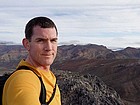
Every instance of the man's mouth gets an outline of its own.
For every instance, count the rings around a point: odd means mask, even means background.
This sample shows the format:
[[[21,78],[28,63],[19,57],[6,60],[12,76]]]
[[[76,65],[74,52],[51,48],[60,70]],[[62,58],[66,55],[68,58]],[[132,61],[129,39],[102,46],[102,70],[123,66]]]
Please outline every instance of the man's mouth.
[[[44,56],[52,56],[52,54],[48,53],[50,54],[41,54]]]

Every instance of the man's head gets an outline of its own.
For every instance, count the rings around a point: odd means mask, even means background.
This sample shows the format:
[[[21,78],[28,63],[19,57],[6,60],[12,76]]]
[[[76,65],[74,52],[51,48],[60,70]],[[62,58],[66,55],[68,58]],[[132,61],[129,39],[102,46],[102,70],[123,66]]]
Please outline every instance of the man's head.
[[[30,42],[31,40],[31,38],[33,34],[33,28],[36,26],[40,26],[42,28],[55,28],[56,30],[57,36],[58,34],[57,28],[54,22],[50,19],[46,17],[36,17],[32,19],[26,24],[25,30],[25,34],[26,40],[27,38]]]
[[[58,34],[56,26],[53,21],[48,18],[44,17],[38,17],[31,19],[27,24],[25,30],[25,37],[27,37],[22,40],[24,46],[28,51],[28,56],[26,60],[28,62],[32,65],[39,68],[43,68],[48,70],[53,62],[56,56],[57,50],[57,40]]]

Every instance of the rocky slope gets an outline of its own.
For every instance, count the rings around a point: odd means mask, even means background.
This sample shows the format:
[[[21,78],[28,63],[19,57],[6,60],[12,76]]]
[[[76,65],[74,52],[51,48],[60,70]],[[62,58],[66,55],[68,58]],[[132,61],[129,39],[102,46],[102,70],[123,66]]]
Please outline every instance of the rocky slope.
[[[139,105],[140,99],[140,78],[140,64],[139,60],[133,59],[134,60],[130,59],[106,60],[99,60],[94,59],[90,60],[81,60],[67,61],[59,63],[58,63],[52,66],[56,69],[67,70],[74,72],[77,72],[81,74],[87,74],[96,75],[102,79],[107,85],[114,88],[120,95],[122,99],[128,103],[130,103],[127,105]],[[130,104],[131,103],[129,102],[133,103],[134,104]]]
[[[62,105],[124,105],[124,104],[120,98],[120,97],[115,90],[109,87],[102,81],[96,76],[90,75],[89,74],[85,75],[80,75],[77,73],[67,72],[54,70],[56,76],[58,80],[58,85],[59,85],[62,97]]]

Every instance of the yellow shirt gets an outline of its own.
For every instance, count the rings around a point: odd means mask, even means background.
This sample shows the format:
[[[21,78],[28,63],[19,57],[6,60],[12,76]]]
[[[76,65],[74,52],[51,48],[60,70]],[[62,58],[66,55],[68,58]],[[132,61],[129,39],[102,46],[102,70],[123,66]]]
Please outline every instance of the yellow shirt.
[[[12,74],[8,79],[5,84],[3,92],[3,105],[41,105],[39,100],[40,92],[40,81],[38,77],[30,70],[19,70]],[[55,87],[55,83],[56,79],[54,75],[50,70],[48,71],[42,70],[38,70],[36,69],[28,63],[26,61],[22,60],[19,64],[18,66],[27,66],[31,68],[33,70],[41,77],[46,88],[46,98],[47,96],[46,103],[49,100],[53,92],[53,88]],[[53,99],[50,104],[51,105],[61,105],[60,92],[58,86],[57,86],[55,95]]]

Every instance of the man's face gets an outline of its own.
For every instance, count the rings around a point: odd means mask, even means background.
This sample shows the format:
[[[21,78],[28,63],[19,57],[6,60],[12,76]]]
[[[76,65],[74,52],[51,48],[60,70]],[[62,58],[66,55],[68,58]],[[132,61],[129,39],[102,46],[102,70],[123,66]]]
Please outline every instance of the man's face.
[[[29,43],[29,50],[28,48],[30,59],[32,60],[32,64],[33,63],[37,66],[46,66],[50,67],[50,66],[53,62],[56,56],[57,50],[57,34],[55,28],[42,28],[39,26],[37,26],[33,28],[33,34],[31,38],[31,41]]]

